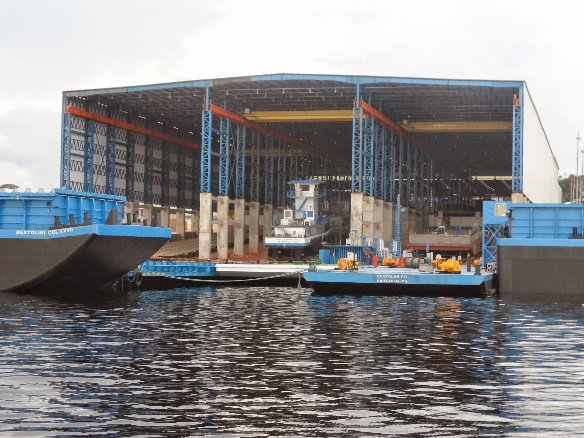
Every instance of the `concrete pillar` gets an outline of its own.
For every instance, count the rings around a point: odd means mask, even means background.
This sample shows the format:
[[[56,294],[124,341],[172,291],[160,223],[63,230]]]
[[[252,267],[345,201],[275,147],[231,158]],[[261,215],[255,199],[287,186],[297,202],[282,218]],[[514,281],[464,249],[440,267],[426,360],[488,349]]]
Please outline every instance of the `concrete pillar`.
[[[384,202],[383,207],[383,211],[384,233],[383,237],[385,240],[387,246],[390,239],[395,239],[395,212],[394,203],[390,202]]]
[[[375,201],[374,197],[370,196],[363,196],[362,215],[363,232],[363,236],[370,238],[373,244],[374,224],[374,205]]]
[[[245,199],[236,199],[234,202],[234,255],[240,256],[244,255],[244,246],[245,224]]]
[[[272,219],[273,213],[273,204],[264,204],[262,208],[263,212],[262,223],[262,234],[264,238],[270,234],[271,230]],[[263,239],[262,241],[262,247],[263,245]]]
[[[169,228],[170,226],[170,207],[168,206],[162,206],[160,210],[160,216],[161,218],[160,222],[160,226],[164,228]]]
[[[421,211],[415,210],[415,226],[413,232],[420,234],[422,231],[422,213]]]
[[[211,255],[212,232],[213,234],[212,223],[213,212],[212,209],[212,193],[200,193],[200,202],[199,225],[199,258],[203,260],[209,260]]]
[[[182,241],[185,239],[185,209],[183,208],[177,208],[176,213],[176,233]]]
[[[373,237],[376,238],[385,239],[384,234],[384,222],[383,218],[384,212],[384,201],[377,199],[374,201],[373,214],[373,219],[374,223],[373,232]]]
[[[122,223],[124,224],[128,224],[133,222],[134,220],[134,214],[135,216],[136,221],[137,220],[139,205],[140,204],[136,201],[131,201],[126,203],[123,207],[123,212]]]
[[[200,218],[199,220],[200,215],[198,210],[193,210],[191,213],[191,218],[192,230],[190,230],[194,233],[194,237],[199,235],[199,224]]]
[[[221,260],[228,260],[229,228],[229,196],[217,196],[217,220],[218,224],[217,239],[217,258]]]
[[[144,204],[143,207],[142,218],[145,224],[149,226],[155,226],[154,213],[154,208],[152,204]]]
[[[249,213],[249,232],[248,245],[250,253],[259,253],[259,202],[250,202]]]
[[[511,196],[511,202],[514,203],[527,203],[529,202],[526,196],[522,193],[512,193]]]
[[[351,195],[351,210],[350,227],[350,231],[355,231],[355,237],[359,243],[361,238],[363,234],[363,193],[353,192]]]

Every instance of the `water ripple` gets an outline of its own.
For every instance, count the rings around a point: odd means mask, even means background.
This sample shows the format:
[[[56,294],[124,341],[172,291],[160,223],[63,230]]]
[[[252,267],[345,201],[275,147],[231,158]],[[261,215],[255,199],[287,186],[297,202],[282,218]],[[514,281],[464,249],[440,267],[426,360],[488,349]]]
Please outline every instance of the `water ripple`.
[[[255,437],[264,436],[572,436],[584,427],[582,388],[584,376],[584,323],[582,303],[528,300],[385,297],[312,297],[309,289],[283,288],[197,288],[72,298],[52,298],[0,294],[0,433],[9,435],[166,436],[202,435]]]

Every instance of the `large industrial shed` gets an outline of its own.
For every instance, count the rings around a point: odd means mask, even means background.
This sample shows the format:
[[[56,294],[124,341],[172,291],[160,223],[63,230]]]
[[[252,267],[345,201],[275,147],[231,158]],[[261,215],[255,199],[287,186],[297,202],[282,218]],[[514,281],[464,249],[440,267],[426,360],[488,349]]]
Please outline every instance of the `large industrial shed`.
[[[208,259],[214,223],[218,229],[218,252],[227,251],[227,228],[234,225],[236,253],[243,251],[244,224],[249,225],[250,250],[257,249],[259,229],[268,227],[274,211],[286,204],[287,182],[299,178],[317,178],[326,182],[331,214],[350,215],[350,229],[361,235],[390,239],[394,233],[393,218],[398,199],[408,218],[403,224],[405,234],[427,226],[428,216],[444,211],[473,209],[482,199],[511,199],[515,202],[557,203],[561,201],[557,164],[525,81],[459,80],[327,75],[276,74],[63,92],[61,188],[125,195],[134,213],[140,205],[145,222],[154,221],[158,210],[161,223],[166,225],[171,210],[183,227],[185,211],[193,211],[199,236],[199,257]]]

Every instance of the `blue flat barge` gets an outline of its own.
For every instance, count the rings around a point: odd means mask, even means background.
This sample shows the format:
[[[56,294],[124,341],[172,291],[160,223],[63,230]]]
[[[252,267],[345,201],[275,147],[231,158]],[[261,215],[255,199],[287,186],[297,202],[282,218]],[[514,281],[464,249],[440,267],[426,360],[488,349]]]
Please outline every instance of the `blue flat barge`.
[[[150,257],[171,238],[170,229],[128,224],[122,224],[122,208],[126,201],[124,197],[58,189],[50,192],[38,191],[0,191],[0,291],[36,293],[57,293],[69,290],[81,293],[89,288],[95,288],[119,280],[128,272]]]
[[[489,295],[496,291],[496,273],[481,270],[477,273],[462,267],[459,273],[446,273],[437,271],[425,272],[413,268],[377,267],[366,267],[350,270],[316,271],[308,270],[303,275],[316,294],[379,295],[441,296],[462,296],[477,297]]]

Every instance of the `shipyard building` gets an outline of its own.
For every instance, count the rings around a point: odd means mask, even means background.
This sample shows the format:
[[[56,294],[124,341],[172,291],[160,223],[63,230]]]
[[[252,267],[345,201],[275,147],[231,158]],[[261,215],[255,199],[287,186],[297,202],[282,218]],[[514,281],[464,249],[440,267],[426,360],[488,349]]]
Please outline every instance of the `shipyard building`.
[[[558,166],[525,81],[456,80],[388,77],[288,74],[274,74],[63,92],[61,163],[61,188],[124,195],[130,201],[125,220],[172,226],[176,240],[198,235],[196,252],[201,259],[208,259],[214,246],[223,259],[232,240],[235,253],[242,253],[246,241],[251,252],[262,246],[262,236],[287,205],[288,182],[304,178],[323,181],[327,192],[326,208],[339,241],[351,234],[357,239],[367,236],[388,241],[400,233],[403,247],[407,248],[409,236],[439,225],[463,226],[480,222],[483,200],[504,200],[515,203],[559,203]],[[395,220],[398,207],[402,218],[397,230]]]

